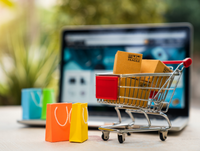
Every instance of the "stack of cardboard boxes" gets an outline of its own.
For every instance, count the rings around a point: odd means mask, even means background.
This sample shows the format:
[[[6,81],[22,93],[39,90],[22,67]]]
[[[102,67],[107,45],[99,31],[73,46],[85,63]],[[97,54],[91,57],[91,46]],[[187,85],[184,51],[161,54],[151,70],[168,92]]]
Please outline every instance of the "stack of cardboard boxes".
[[[115,60],[113,69],[113,73],[116,74],[124,74],[145,73],[165,73],[172,72],[172,70],[170,69],[163,63],[159,60],[152,60],[142,59],[142,54],[132,53],[128,52],[118,51],[115,56]],[[163,86],[166,81],[168,77],[165,77],[161,79],[161,77],[153,78],[151,75],[147,77],[123,78],[125,77],[120,78],[119,85],[121,86],[148,87],[152,86],[156,88],[161,87]],[[148,99],[152,90],[148,89],[126,88],[120,88],[119,91],[119,96],[123,96],[127,97],[143,99]],[[145,101],[134,99],[122,98],[118,98],[118,99],[114,101],[110,100],[106,100],[104,101],[129,105],[134,105],[142,107],[146,107],[147,105],[147,101]],[[159,90],[154,90],[157,91]]]

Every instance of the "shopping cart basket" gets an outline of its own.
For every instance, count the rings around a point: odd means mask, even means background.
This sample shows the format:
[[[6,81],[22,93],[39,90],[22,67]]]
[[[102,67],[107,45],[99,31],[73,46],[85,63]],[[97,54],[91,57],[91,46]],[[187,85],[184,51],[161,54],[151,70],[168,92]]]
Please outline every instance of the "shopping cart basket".
[[[182,61],[165,61],[164,64],[179,64],[173,72],[169,73],[151,73],[129,74],[110,74],[104,73],[100,74],[96,74],[96,94],[97,102],[100,103],[114,106],[118,116],[119,122],[113,124],[108,126],[100,126],[99,128],[102,132],[102,138],[104,141],[108,141],[110,132],[117,132],[119,144],[125,142],[125,134],[130,135],[131,132],[150,131],[158,131],[160,139],[164,141],[167,137],[168,130],[172,127],[169,118],[165,113],[167,112],[176,88],[180,78],[182,74],[183,69],[189,67],[193,61],[189,58],[187,58]],[[167,126],[155,127],[151,126],[151,122],[149,118],[148,114],[158,115],[164,117],[169,125]],[[145,116],[148,124],[143,126],[135,125],[135,119],[131,112],[138,113],[143,113]],[[127,114],[129,115],[132,120],[132,123],[125,124],[121,122],[121,115],[119,109],[124,109]],[[171,95],[169,102],[166,102],[165,100],[168,94]],[[172,87],[171,86],[173,82],[176,86]],[[173,70],[173,66],[169,68]],[[173,93],[167,93],[171,91]],[[121,129],[122,126],[125,129]]]

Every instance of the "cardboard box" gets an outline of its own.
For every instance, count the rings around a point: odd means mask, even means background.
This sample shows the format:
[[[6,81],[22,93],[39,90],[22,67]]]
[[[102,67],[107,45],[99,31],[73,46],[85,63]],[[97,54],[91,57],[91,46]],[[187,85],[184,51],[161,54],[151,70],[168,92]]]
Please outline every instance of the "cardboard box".
[[[132,53],[128,52],[118,51],[115,56],[114,66],[113,69],[113,73],[116,74],[123,74],[140,73],[141,71],[142,55],[143,54]]]
[[[138,100],[137,98],[141,99],[145,99],[148,100],[151,95],[156,95],[158,89],[155,89],[155,93],[153,88],[152,90],[149,89],[143,89],[133,88],[134,87],[154,87],[159,88],[163,86],[166,81],[169,77],[164,77],[161,82],[161,77],[158,77],[154,78],[152,76],[148,77],[126,78],[120,78],[119,85],[122,86],[131,86],[132,88],[119,88],[119,96],[123,96],[133,98],[135,99],[131,99],[119,98],[116,100],[103,100],[110,103],[129,105],[130,105],[138,107],[143,107],[143,108],[147,107],[147,105],[148,101],[146,101]],[[161,61],[157,60],[149,60],[143,59],[141,65],[141,73],[168,73],[173,71],[170,69],[164,64]],[[124,74],[124,73],[128,74],[128,71],[124,72],[127,68],[125,69],[120,69],[121,71],[120,73],[116,73],[119,74]],[[118,51],[115,61],[117,60],[118,61],[120,57],[118,55],[122,53]]]
[[[173,71],[164,64],[164,63],[159,60],[152,60],[144,59],[142,60],[141,69],[141,73],[168,73]]]
[[[142,62],[141,69],[141,73],[168,73],[173,71],[169,68],[163,63],[159,60],[153,60],[143,59]],[[162,77],[158,77],[153,79],[153,77],[150,77],[149,83],[150,81],[150,83],[153,82],[153,85],[151,86],[158,87],[162,87],[166,81],[169,77],[163,77],[163,79],[160,78]],[[145,81],[148,81],[148,77],[147,78],[146,76]],[[166,85],[165,86],[166,88]]]
[[[150,94],[150,90],[148,89],[143,89],[133,88],[134,87],[146,87],[148,86],[147,81],[139,81],[138,79],[132,78],[126,78],[122,77],[124,78],[120,78],[119,85],[122,86],[131,86],[132,88],[119,88],[119,96],[123,96],[133,98],[133,99],[118,98],[117,100],[103,100],[109,103],[119,104],[130,105],[138,107],[146,107],[148,102],[149,101],[142,101],[137,99],[137,98],[144,99],[148,99]]]
[[[133,78],[121,78],[120,85],[121,86],[131,86],[132,88],[120,88],[120,96],[130,97],[135,99],[126,99],[122,98],[118,99],[118,102],[121,104],[131,105],[134,106],[134,105],[138,107],[146,107],[147,105],[147,101],[136,100],[138,99],[136,98],[143,99],[148,99],[150,91],[149,89],[143,89],[133,88],[134,87],[147,87],[148,84],[147,81],[140,80]]]

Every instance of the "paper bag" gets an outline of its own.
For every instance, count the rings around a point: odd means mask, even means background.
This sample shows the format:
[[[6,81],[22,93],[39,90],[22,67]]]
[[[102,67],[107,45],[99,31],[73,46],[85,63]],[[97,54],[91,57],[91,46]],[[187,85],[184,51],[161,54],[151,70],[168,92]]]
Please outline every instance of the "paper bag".
[[[55,99],[54,90],[52,89],[45,88],[44,90],[43,88],[42,101],[42,108],[41,119],[44,120],[46,119],[46,115],[47,111],[46,112],[47,108],[47,104],[51,103],[55,103]]]
[[[51,142],[65,141],[69,140],[70,128],[71,111],[72,107],[72,103],[55,103],[53,104],[47,104],[47,110],[46,127],[46,131],[45,140]]]
[[[76,103],[72,105],[71,123],[70,133],[70,137],[69,141],[72,142],[83,142],[87,140],[88,138],[88,118],[87,103]]]
[[[28,89],[24,89],[22,90],[22,94],[21,101],[23,114],[22,116],[23,120],[36,119],[40,119],[41,113],[42,108],[40,107],[42,106],[41,101],[42,91],[41,89],[37,89],[30,88]]]

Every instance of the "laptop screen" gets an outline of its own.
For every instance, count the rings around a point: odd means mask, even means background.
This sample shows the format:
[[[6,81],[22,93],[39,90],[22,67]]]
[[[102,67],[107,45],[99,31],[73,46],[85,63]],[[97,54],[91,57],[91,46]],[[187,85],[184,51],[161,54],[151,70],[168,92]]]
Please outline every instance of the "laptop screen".
[[[165,26],[151,27],[145,27],[113,28],[105,29],[107,28],[91,29],[81,29],[65,30],[63,37],[62,56],[61,77],[60,96],[61,102],[87,102],[89,106],[102,106],[102,104],[97,103],[95,96],[95,74],[98,73],[112,72],[113,68],[115,54],[118,50],[128,52],[139,53],[143,54],[143,59],[158,59],[162,61],[169,60],[182,60],[189,56],[190,38],[188,27]],[[186,74],[183,73],[175,92],[174,96],[170,105],[170,108],[182,109],[185,107],[186,95],[185,82]],[[170,94],[169,94],[165,101],[170,101]],[[167,65],[171,66],[175,69],[177,65]]]

